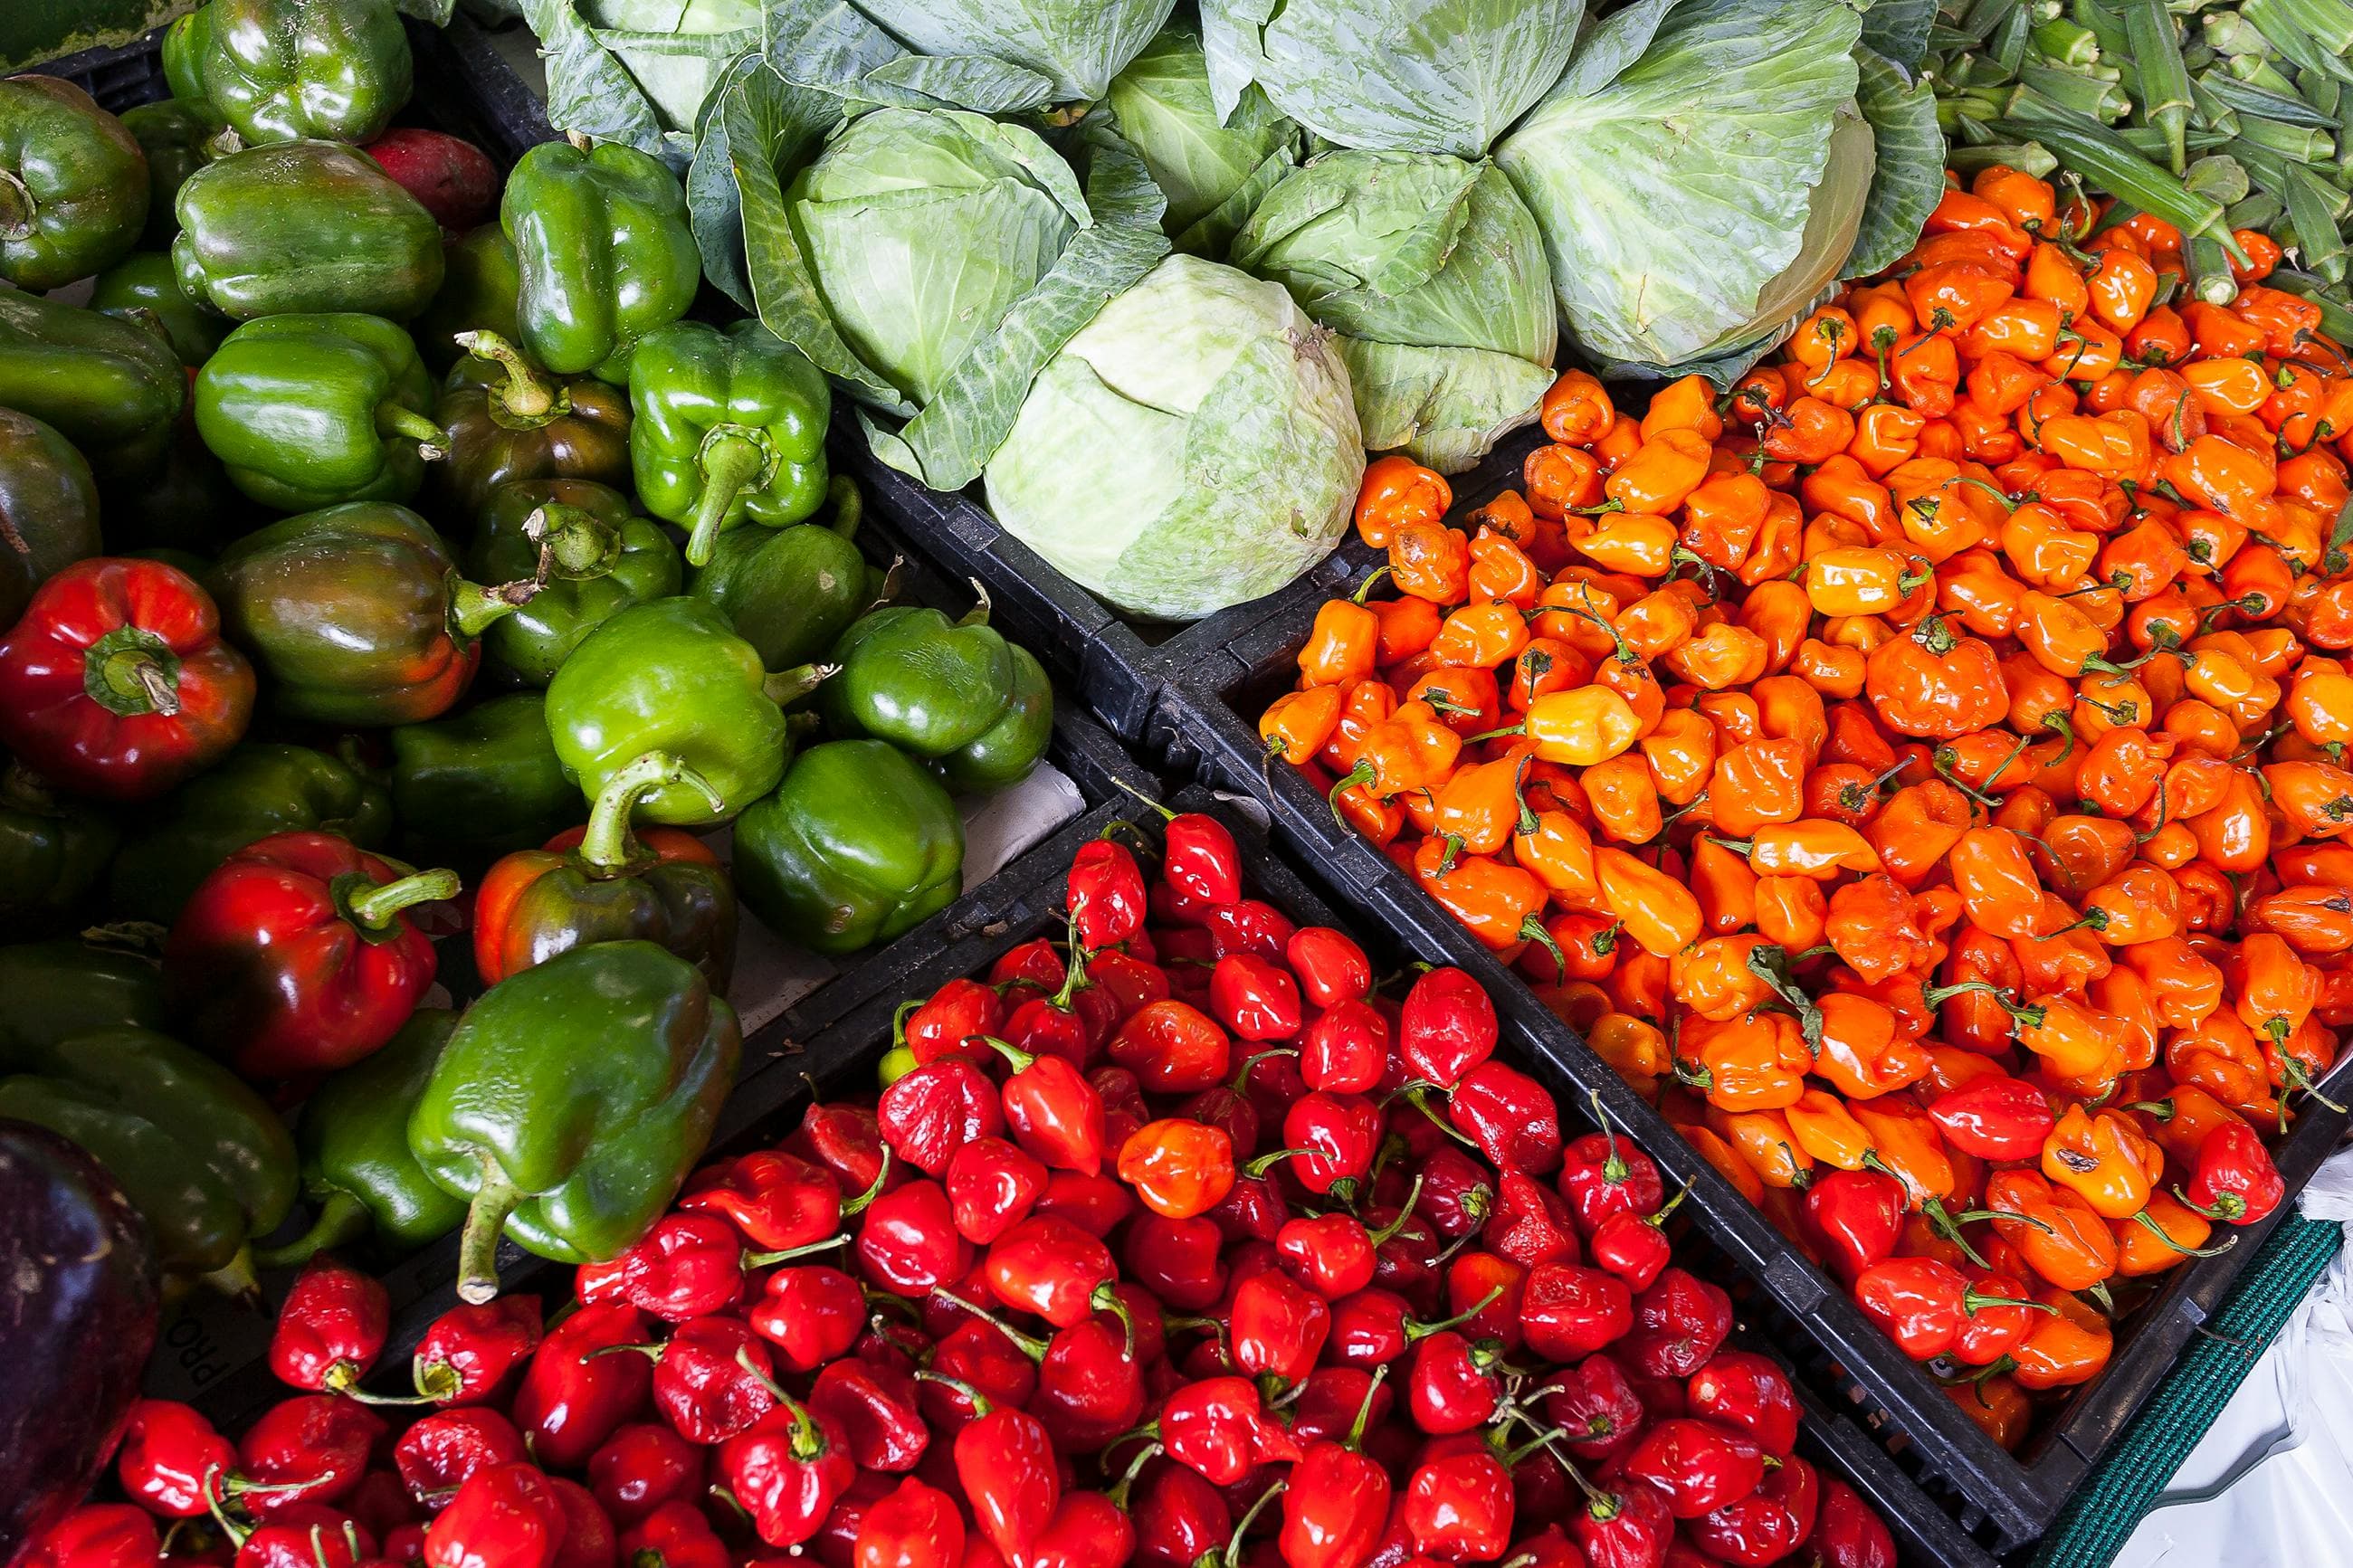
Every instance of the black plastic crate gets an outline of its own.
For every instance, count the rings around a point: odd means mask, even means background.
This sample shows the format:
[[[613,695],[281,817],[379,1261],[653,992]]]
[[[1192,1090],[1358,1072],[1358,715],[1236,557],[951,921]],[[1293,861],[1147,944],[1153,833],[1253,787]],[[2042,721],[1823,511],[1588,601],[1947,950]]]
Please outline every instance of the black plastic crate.
[[[746,1044],[746,1068],[712,1142],[714,1156],[773,1145],[792,1131],[812,1097],[870,1091],[902,1000],[927,995],[951,978],[980,973],[1000,953],[1023,941],[1060,932],[1068,865],[1078,847],[1124,813],[1118,803],[1108,803],[1070,824],[930,924],[891,949],[891,983],[844,1008],[832,990],[791,1011]],[[1803,1415],[1799,1448],[1804,1457],[1852,1484],[1884,1518],[1899,1542],[1905,1568],[1993,1568],[1994,1560],[1910,1480],[1828,1385],[1813,1379],[1803,1361],[1792,1361],[1773,1321],[1756,1316],[1752,1301],[1736,1295],[1733,1345],[1776,1358],[1796,1376]],[[1267,844],[1254,807],[1192,785],[1170,802],[1176,808],[1210,812],[1226,823],[1244,847],[1250,889],[1303,924],[1345,923]],[[385,1387],[394,1387],[427,1326],[457,1302],[446,1262],[428,1289],[396,1300],[393,1331],[383,1359]],[[516,1260],[502,1247],[501,1285],[539,1295],[554,1310],[570,1294],[574,1271],[535,1259]],[[1564,1131],[1571,1137],[1593,1128],[1579,1117],[1580,1091],[1508,1023],[1504,1050],[1529,1063],[1562,1101]],[[221,1422],[241,1422],[290,1393],[264,1373],[207,1401],[206,1412]],[[1395,963],[1435,954],[1386,929],[1357,931],[1376,961]],[[1726,1263],[1694,1227],[1684,1226],[1676,1248],[1679,1263],[1724,1279]]]
[[[1263,602],[1263,614],[1194,674],[1180,674],[1166,687],[1145,743],[1175,777],[1197,776],[1258,799],[1270,813],[1277,837],[1351,909],[1474,973],[1581,1095],[1593,1091],[1674,1180],[1695,1183],[1691,1204],[1712,1236],[1770,1296],[1756,1307],[1786,1354],[1842,1394],[1905,1469],[1988,1550],[2006,1553],[2046,1530],[2075,1486],[2116,1437],[2257,1252],[2276,1219],[2238,1230],[2229,1251],[2173,1268],[2160,1289],[2121,1323],[2111,1364],[2040,1426],[2016,1456],[2001,1450],[1956,1406],[1935,1381],[1869,1321],[1840,1286],[1793,1247],[1532,992],[1515,971],[1502,963],[1368,839],[1335,821],[1324,797],[1292,766],[1265,762],[1255,722],[1265,703],[1295,681],[1295,658],[1326,591],[1304,581]],[[2295,1125],[2274,1153],[2291,1194],[2300,1189],[2347,1131],[2348,1116],[2305,1096]],[[1458,509],[1481,504],[1512,479],[1491,474],[1489,487],[1457,487]],[[2334,1100],[2353,1075],[2343,1060],[2322,1088]]]

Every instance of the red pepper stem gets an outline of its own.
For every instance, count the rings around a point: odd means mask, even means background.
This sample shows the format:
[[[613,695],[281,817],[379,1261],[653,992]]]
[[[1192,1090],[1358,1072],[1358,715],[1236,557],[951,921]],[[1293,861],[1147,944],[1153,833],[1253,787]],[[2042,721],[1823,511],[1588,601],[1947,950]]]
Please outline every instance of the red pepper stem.
[[[1299,1056],[1296,1047],[1278,1047],[1250,1054],[1244,1058],[1239,1070],[1230,1081],[1230,1087],[1239,1091],[1244,1087],[1252,1069],[1262,1060],[1277,1058]]]
[[[786,1249],[744,1254],[742,1259],[743,1268],[748,1269],[770,1267],[776,1264],[849,1245],[850,1238],[844,1235]]]
[[[980,1037],[986,1045],[1000,1053],[1013,1068],[1017,1075],[1034,1066],[1039,1057],[998,1037],[984,1035]]]
[[[1407,1342],[1410,1344],[1432,1334],[1456,1327],[1476,1317],[1502,1297],[1507,1289],[1504,1284],[1497,1284],[1481,1300],[1461,1312],[1444,1320],[1426,1323],[1409,1321],[1404,1330]]]
[[[119,717],[135,717],[148,714],[176,715],[181,707],[177,685],[182,661],[161,636],[142,626],[125,624],[91,643],[83,656],[83,690],[90,699]]]
[[[2145,1208],[2134,1216],[2135,1220],[2145,1227],[2170,1250],[2184,1256],[2197,1258],[2209,1258],[2221,1255],[2234,1247],[2238,1239],[2235,1234],[2227,1237],[2220,1246],[2203,1248],[2188,1246],[2174,1239]],[[2226,1196],[2237,1197],[2234,1193]],[[2208,1217],[2217,1217],[2210,1213]],[[2242,1202],[2240,1210],[2243,1213]]]
[[[1369,1383],[1354,1420],[1342,1446],[1351,1451],[1360,1451],[1364,1434],[1369,1423],[1374,1401],[1389,1372],[1389,1364],[1385,1363],[1377,1368]]]
[[[567,398],[550,384],[509,341],[494,331],[485,330],[454,333],[453,341],[473,357],[495,362],[507,374],[505,386],[489,391],[487,395],[494,418],[501,413],[526,428],[543,425],[566,412]]]
[[[1973,1315],[1985,1307],[2017,1307],[2056,1314],[2058,1309],[2052,1304],[2032,1300],[1983,1294],[1970,1288],[1963,1292],[1961,1300],[1964,1312]]]
[[[1294,1157],[1313,1157],[1318,1155],[1319,1151],[1304,1148],[1284,1148],[1260,1156],[1247,1163],[1242,1169],[1242,1174],[1254,1178],[1261,1177],[1283,1159]]]
[[[1924,1194],[1920,1201],[1920,1212],[1928,1222],[1934,1233],[1951,1242],[1978,1268],[1984,1268],[1991,1267],[1985,1258],[1960,1232],[1958,1224],[1944,1206],[1941,1200],[1931,1194]]]
[[[1512,1450],[1504,1456],[1503,1461],[1507,1468],[1513,1468],[1540,1448],[1547,1447],[1554,1442],[1566,1436],[1566,1428],[1554,1427],[1540,1434],[1520,1447]]]
[[[932,1299],[965,1312],[1000,1331],[1035,1363],[1041,1363],[1049,1347],[1048,1342],[1025,1333],[994,1314],[954,1292],[935,1288],[931,1294]]]
[[[1164,1451],[1157,1440],[1145,1444],[1136,1457],[1104,1495],[1124,1512],[1128,1510],[1127,1500],[1130,1489],[1146,1464]]]
[[[1243,1542],[1255,1521],[1266,1508],[1287,1490],[1288,1480],[1277,1480],[1263,1493],[1253,1501],[1238,1521],[1219,1563],[1219,1568],[1241,1568],[1245,1561],[1242,1551]]]
[[[1644,1217],[1646,1223],[1663,1230],[1665,1223],[1674,1211],[1691,1194],[1697,1178],[1694,1177],[1686,1182],[1672,1198],[1669,1200],[1654,1214]]]
[[[499,1169],[494,1156],[486,1151],[481,1157],[481,1180],[471,1201],[461,1237],[458,1286],[460,1300],[474,1306],[488,1303],[499,1294],[496,1255],[507,1216],[520,1202],[522,1195]]]
[[[2244,1198],[2237,1193],[2225,1191],[2217,1194],[2216,1202],[2211,1206],[2201,1205],[2191,1199],[2179,1184],[2176,1184],[2173,1188],[2174,1195],[2186,1207],[2210,1220],[2224,1223],[2239,1223],[2245,1213]]]
[[[906,1046],[905,1025],[910,1017],[927,1005],[927,998],[913,997],[902,1002],[893,1014],[892,1044],[893,1050]]]
[[[688,563],[698,567],[708,565],[728,518],[742,492],[758,482],[772,465],[766,445],[738,426],[722,425],[713,426],[705,437],[697,454],[697,464],[704,481],[691,524],[685,556]]]
[[[461,881],[457,871],[444,868],[410,875],[359,891],[351,892],[343,900],[346,912],[355,924],[378,931],[389,929],[399,911],[418,904],[452,899],[461,890]]]
[[[597,872],[618,872],[648,858],[630,830],[631,815],[646,796],[659,789],[681,785],[701,794],[713,816],[723,815],[728,803],[714,785],[675,753],[658,750],[645,752],[612,773],[599,788],[578,850],[582,859]]]
[[[1369,1239],[1376,1249],[1396,1236],[1412,1216],[1424,1184],[1423,1174],[1416,1173],[1408,1195],[1395,1217],[1386,1225],[1370,1234]]]
[[[893,1152],[890,1144],[886,1141],[881,1144],[877,1175],[866,1189],[854,1198],[845,1201],[839,1208],[843,1217],[853,1216],[862,1212],[882,1193],[892,1170]]]
[[[1608,1152],[1603,1169],[1604,1180],[1613,1185],[1628,1180],[1630,1171],[1616,1142],[1613,1122],[1603,1106],[1599,1092],[1597,1089],[1588,1090],[1588,1099],[1596,1123],[1604,1135]]]
[[[1165,821],[1174,821],[1177,814],[1168,807],[1122,779],[1114,776],[1112,781],[1118,787],[1140,802],[1158,812]]]
[[[363,1373],[358,1364],[346,1359],[332,1363],[322,1383],[322,1392],[353,1399],[362,1404],[382,1406],[424,1405],[439,1403],[430,1395],[401,1396],[378,1395],[365,1391],[359,1386]]]
[[[948,1387],[965,1398],[972,1407],[976,1418],[989,1415],[995,1407],[994,1403],[969,1384],[953,1376],[921,1368],[913,1374],[918,1381],[935,1383]]]
[[[1471,1148],[1478,1149],[1476,1142],[1462,1132],[1440,1114],[1428,1101],[1425,1091],[1441,1087],[1426,1081],[1407,1084],[1397,1092],[1445,1134]]]
[[[806,1463],[820,1458],[827,1452],[828,1440],[805,1405],[795,1399],[751,1360],[749,1346],[742,1346],[736,1352],[735,1363],[752,1381],[764,1389],[792,1416],[795,1425],[789,1448],[795,1458]]]

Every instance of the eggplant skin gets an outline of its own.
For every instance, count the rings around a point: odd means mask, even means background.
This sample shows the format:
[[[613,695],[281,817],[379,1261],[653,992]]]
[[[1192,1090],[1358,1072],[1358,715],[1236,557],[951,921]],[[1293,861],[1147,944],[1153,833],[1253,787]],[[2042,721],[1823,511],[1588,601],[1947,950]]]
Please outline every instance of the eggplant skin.
[[[79,1502],[115,1447],[156,1336],[159,1312],[158,1271],[147,1228],[107,1172],[79,1146],[43,1127],[0,1119],[0,1563],[13,1563],[29,1542]]]

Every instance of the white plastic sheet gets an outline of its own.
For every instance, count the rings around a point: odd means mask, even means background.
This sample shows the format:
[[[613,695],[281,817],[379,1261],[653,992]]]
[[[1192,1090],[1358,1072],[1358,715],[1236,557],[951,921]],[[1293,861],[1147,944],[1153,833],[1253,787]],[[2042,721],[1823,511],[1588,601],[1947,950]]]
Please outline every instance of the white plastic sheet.
[[[2337,1255],[2120,1552],[2115,1568],[2226,1568],[2259,1564],[2333,1565],[2353,1563],[2353,1247]],[[2353,1150],[2340,1151],[2317,1173],[2300,1199],[2306,1217],[2353,1224]]]

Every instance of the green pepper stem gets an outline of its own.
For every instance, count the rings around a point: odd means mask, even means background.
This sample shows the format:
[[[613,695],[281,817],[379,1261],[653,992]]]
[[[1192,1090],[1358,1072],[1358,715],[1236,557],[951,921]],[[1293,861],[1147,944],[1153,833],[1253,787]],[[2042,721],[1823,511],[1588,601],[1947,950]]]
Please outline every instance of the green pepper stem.
[[[507,384],[488,394],[494,408],[525,423],[543,423],[563,413],[560,395],[511,342],[494,331],[481,330],[455,333],[453,341],[472,356],[495,362],[507,374]]]
[[[598,789],[579,849],[580,858],[597,872],[620,872],[644,857],[629,826],[632,813],[644,797],[657,789],[681,785],[700,792],[714,817],[725,814],[727,800],[703,774],[696,771],[672,752],[654,751],[643,753],[611,774]]]
[[[574,580],[608,575],[622,552],[619,530],[584,509],[552,501],[534,510],[522,525],[526,538],[541,547],[539,578],[543,583],[552,569],[560,569],[564,575]]]
[[[311,1226],[301,1236],[281,1246],[256,1251],[255,1263],[263,1269],[293,1267],[308,1261],[316,1253],[353,1244],[369,1234],[373,1220],[364,1205],[353,1194],[337,1191],[324,1199]]]
[[[691,523],[685,558],[691,565],[707,566],[728,516],[741,492],[768,468],[768,455],[760,443],[732,427],[715,427],[702,444],[697,460],[705,481]]]
[[[176,715],[181,706],[177,687],[181,662],[170,647],[159,635],[142,626],[124,626],[106,634],[90,646],[83,658],[84,694],[117,717],[131,717],[147,714]]]
[[[461,578],[452,577],[449,584],[449,625],[458,637],[470,640],[480,637],[490,626],[531,601],[543,584],[538,578],[523,579],[492,586],[484,586]]]
[[[955,624],[960,627],[987,626],[993,608],[992,601],[985,585],[976,578],[967,578],[976,595],[976,605]]]
[[[788,707],[812,694],[822,682],[839,672],[839,666],[832,664],[807,664],[786,670],[768,673],[763,684],[763,693],[780,707]]]
[[[388,400],[375,410],[375,426],[381,435],[406,437],[419,443],[419,456],[429,461],[447,457],[448,438],[447,431],[422,414]]]
[[[459,1300],[473,1306],[487,1303],[497,1297],[499,1287],[495,1258],[506,1219],[523,1195],[500,1172],[492,1155],[486,1152],[481,1156],[481,1182],[470,1205],[461,1237],[458,1286]]]
[[[968,1314],[997,1331],[1034,1363],[1042,1363],[1049,1347],[1048,1342],[1023,1332],[1000,1318],[952,1291],[934,1288],[929,1298]]]
[[[457,871],[443,868],[418,872],[351,894],[344,900],[346,912],[356,924],[380,931],[389,927],[399,911],[417,904],[455,898],[461,889],[461,880]]]

